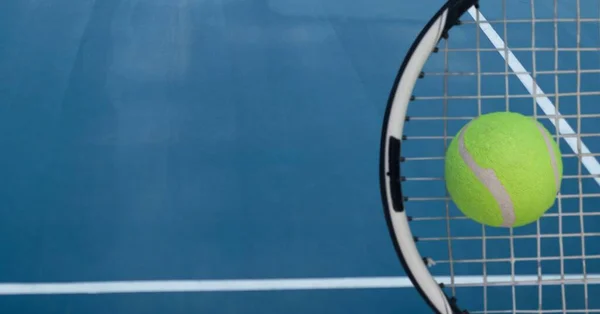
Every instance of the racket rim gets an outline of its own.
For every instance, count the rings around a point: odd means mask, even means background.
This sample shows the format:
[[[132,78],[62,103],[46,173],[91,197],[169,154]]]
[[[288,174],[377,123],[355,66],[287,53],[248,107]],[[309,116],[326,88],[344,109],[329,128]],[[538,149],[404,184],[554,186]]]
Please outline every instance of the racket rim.
[[[471,6],[479,7],[479,0],[448,0],[442,6],[429,20],[423,27],[407,51],[396,75],[389,94],[383,119],[380,148],[379,173],[380,189],[386,223],[394,248],[404,270],[415,288],[434,313],[443,314],[436,306],[422,287],[405,259],[402,248],[396,235],[392,217],[397,212],[404,212],[404,199],[402,195],[400,161],[400,155],[402,143],[402,138],[396,138],[388,133],[388,126],[397,91],[408,65],[425,36],[439,19],[446,13],[446,19],[436,44],[443,38],[447,38],[450,29],[459,24],[459,20]],[[469,313],[457,307],[454,297],[450,297],[444,292],[431,273],[426,274],[437,283],[440,291],[446,303],[446,308],[450,308],[453,313]],[[392,140],[398,143],[398,155],[391,159],[389,155]],[[392,163],[397,163],[397,176],[391,177],[390,170]],[[396,185],[391,183],[397,179],[398,192],[391,191]],[[407,215],[403,219],[409,221]],[[432,54],[432,50],[426,59]],[[388,191],[388,181],[390,186]]]

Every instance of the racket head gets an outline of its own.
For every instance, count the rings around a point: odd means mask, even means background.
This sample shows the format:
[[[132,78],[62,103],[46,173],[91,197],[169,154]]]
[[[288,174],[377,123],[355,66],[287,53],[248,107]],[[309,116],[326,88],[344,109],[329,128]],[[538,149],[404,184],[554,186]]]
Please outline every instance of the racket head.
[[[600,312],[600,299],[592,297],[600,293],[600,247],[596,239],[600,234],[600,153],[600,112],[597,105],[600,100],[600,61],[599,57],[600,3],[594,0],[503,0],[495,2],[486,2],[482,12],[476,9],[477,2],[449,1],[435,15],[421,32],[405,57],[390,94],[382,130],[380,160],[380,182],[384,211],[392,240],[406,273],[423,298],[436,313],[461,313],[465,308],[476,313],[517,313],[526,312],[575,313]],[[561,147],[565,168],[561,188],[554,206],[536,223],[517,228],[489,228],[478,224],[461,214],[446,194],[442,172],[445,148],[457,131],[481,113],[511,110],[533,117],[546,126]],[[462,15],[462,26],[454,27]]]

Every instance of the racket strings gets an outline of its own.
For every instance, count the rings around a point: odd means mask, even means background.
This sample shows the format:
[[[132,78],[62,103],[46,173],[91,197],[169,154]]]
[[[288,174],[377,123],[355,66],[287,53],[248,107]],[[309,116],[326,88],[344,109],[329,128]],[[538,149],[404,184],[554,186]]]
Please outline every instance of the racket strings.
[[[418,245],[433,275],[447,278],[444,284],[449,295],[462,298],[458,303],[472,313],[600,313],[600,301],[589,297],[600,294],[600,216],[600,173],[585,165],[585,159],[600,160],[600,70],[600,4],[594,4],[595,11],[587,12],[587,16],[579,9],[569,15],[560,12],[560,5],[580,7],[584,0],[532,0],[528,1],[502,0],[493,19],[486,20],[464,16],[462,25],[451,31],[449,39],[442,41],[424,68],[422,77],[416,85],[404,131],[402,163],[404,195],[413,233],[418,235]],[[448,145],[460,128],[480,114],[501,110],[517,111],[534,117],[548,128],[556,140],[560,142],[565,169],[562,188],[553,207],[536,224],[514,229],[478,228],[455,207],[445,190],[443,172],[444,153]],[[481,25],[492,26],[507,46],[495,48],[481,29]],[[509,11],[514,4],[522,8],[525,2],[529,16],[510,17]],[[540,105],[540,98],[546,98],[556,107],[556,112],[546,112]],[[535,84],[531,91],[526,89],[518,76],[530,76]],[[511,56],[523,63],[523,71],[511,67]],[[482,295],[476,300],[465,300],[465,295]],[[574,131],[569,133],[562,122],[566,122]]]

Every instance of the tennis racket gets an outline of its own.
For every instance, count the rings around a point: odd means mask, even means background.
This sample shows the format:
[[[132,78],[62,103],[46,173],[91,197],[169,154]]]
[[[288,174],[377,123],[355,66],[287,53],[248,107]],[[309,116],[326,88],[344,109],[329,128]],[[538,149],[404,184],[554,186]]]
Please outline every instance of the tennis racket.
[[[600,313],[600,127],[600,0],[450,0],[443,5],[424,27],[408,51],[393,84],[383,122],[380,155],[380,183],[385,215],[392,240],[402,265],[418,292],[435,313]],[[554,134],[563,154],[564,180],[554,206],[535,223],[517,228],[495,228],[483,226],[463,216],[448,197],[443,178],[444,154],[453,136],[467,123],[479,115],[496,111],[512,111],[534,117]]]

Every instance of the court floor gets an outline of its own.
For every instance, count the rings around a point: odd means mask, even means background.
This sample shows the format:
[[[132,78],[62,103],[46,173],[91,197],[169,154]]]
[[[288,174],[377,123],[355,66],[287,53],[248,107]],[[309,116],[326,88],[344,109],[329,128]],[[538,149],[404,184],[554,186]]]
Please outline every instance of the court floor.
[[[387,232],[379,193],[378,168],[380,127],[389,91],[399,65],[417,33],[443,1],[427,1],[249,0],[6,0],[0,2],[0,272],[0,312],[73,314],[194,313],[428,313],[428,309],[415,290],[408,286]],[[334,282],[322,289],[285,289],[285,285],[302,286],[296,279],[309,279],[308,286],[348,277],[349,283]],[[592,152],[600,152],[600,138],[591,138],[586,143]],[[588,194],[600,193],[599,186],[591,180],[585,183]],[[586,208],[599,210],[600,202],[595,197],[586,202]],[[586,133],[600,133],[600,124],[588,124]],[[38,286],[71,282],[68,293],[60,293],[61,285]],[[188,284],[206,291],[160,291],[183,289]],[[583,62],[600,69],[600,57]],[[488,64],[505,65],[498,54]],[[516,37],[513,42],[530,43],[531,39]],[[487,18],[500,18],[492,8]],[[600,109],[588,107],[587,113],[600,113]]]

